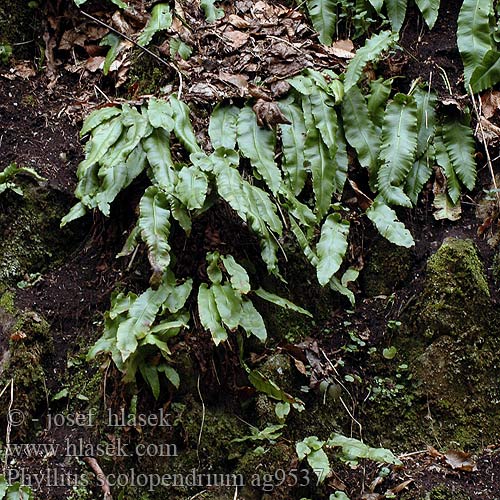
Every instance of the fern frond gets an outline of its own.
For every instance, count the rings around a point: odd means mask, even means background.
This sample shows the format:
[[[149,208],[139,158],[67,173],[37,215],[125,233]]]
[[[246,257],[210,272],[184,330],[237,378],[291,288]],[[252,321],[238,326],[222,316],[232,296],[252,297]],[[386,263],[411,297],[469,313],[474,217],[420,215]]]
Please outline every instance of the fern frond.
[[[407,6],[407,0],[384,0],[388,16],[391,23],[392,29],[395,32],[399,32],[402,26],[406,16]]]
[[[440,6],[440,0],[415,0],[416,3],[428,27],[432,30],[437,20]]]
[[[237,124],[239,109],[233,105],[222,105],[220,102],[214,109],[210,118],[208,131],[211,142],[214,149],[221,147],[228,149],[234,149],[236,144],[237,134]]]
[[[414,98],[403,94],[397,94],[392,102],[387,106],[383,124],[380,154],[380,159],[383,163],[378,172],[378,186],[381,194],[388,203],[410,207],[412,206],[411,201],[403,191],[402,187],[413,164],[417,147],[418,132],[417,127],[417,106]]]
[[[336,3],[331,0],[306,0],[306,3],[311,20],[314,28],[319,34],[319,41],[325,45],[332,45],[333,34],[335,33],[337,18],[337,12],[336,14],[337,7]]]
[[[472,73],[470,82],[473,92],[479,93],[489,88],[491,88],[499,82],[500,82],[500,52],[496,50],[488,50],[484,56],[480,64],[476,66]]]

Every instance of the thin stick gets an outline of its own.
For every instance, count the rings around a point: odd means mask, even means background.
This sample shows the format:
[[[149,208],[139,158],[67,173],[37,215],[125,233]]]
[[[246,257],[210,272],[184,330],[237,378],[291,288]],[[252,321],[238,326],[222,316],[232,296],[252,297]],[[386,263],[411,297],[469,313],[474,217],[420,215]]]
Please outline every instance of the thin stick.
[[[478,122],[481,133],[486,155],[487,159],[487,162],[490,173],[495,191],[497,201],[497,205],[500,211],[500,193],[497,185],[492,163],[491,158],[486,140],[486,138],[482,124],[480,112],[477,105],[471,85],[469,83],[469,90],[471,97],[474,109]]]
[[[14,381],[13,377],[10,381],[10,400],[8,410],[7,427],[6,431],[5,450],[5,457],[3,471],[4,475],[6,474],[8,463],[10,447],[10,439],[12,427],[12,407],[14,396]]]
[[[83,15],[118,35],[131,43],[138,48],[145,52],[152,57],[164,65],[174,69],[178,75],[179,81],[178,99],[180,100],[182,95],[183,87],[183,78],[181,73],[177,67],[172,63],[162,58],[150,50],[146,47],[140,45],[135,41],[127,35],[114,28],[108,24],[95,17],[80,9],[80,11]]]
[[[199,454],[199,450],[201,442],[204,425],[205,419],[205,406],[203,398],[201,393],[200,386],[200,375],[198,375],[197,386],[198,393],[202,404],[202,420],[199,433],[196,452],[197,454],[199,464],[201,463]]]

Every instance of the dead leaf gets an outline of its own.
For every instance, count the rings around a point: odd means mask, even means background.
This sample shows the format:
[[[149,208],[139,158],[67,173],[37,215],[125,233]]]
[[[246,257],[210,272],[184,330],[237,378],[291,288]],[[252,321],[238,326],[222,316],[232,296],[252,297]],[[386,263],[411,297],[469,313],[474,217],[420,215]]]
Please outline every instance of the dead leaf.
[[[224,82],[229,83],[233,85],[238,88],[240,92],[240,96],[243,97],[246,95],[248,88],[248,76],[240,74],[231,74],[221,71],[219,74],[219,79]]]
[[[436,458],[441,458],[443,455],[431,445],[428,445],[427,448],[428,453],[431,457]]]
[[[93,73],[97,71],[104,66],[105,57],[101,56],[97,56],[99,57],[92,57],[87,60],[85,64],[85,68],[89,71]]]
[[[29,61],[23,61],[16,64],[11,70],[14,75],[23,79],[28,79],[36,75],[36,71]]]
[[[294,358],[293,357],[295,367],[301,374],[306,375],[307,373],[307,372],[306,368],[303,362]]]
[[[23,340],[27,338],[27,336],[24,332],[20,331],[15,331],[17,332],[12,333],[10,337],[11,340],[15,341],[19,341]]]
[[[348,39],[349,40],[340,40],[333,43],[330,47],[326,46],[324,48],[327,52],[337,57],[344,59],[351,59],[355,56],[354,49],[354,45],[352,41]]]
[[[231,14],[228,18],[228,23],[235,27],[239,29],[245,29],[250,27],[251,25],[249,22],[239,16],[235,14]]]
[[[462,451],[456,450],[451,450],[446,452],[444,456],[447,464],[451,466],[455,470],[460,470],[469,472],[473,472],[477,470],[476,464],[471,457],[471,455]]]
[[[488,145],[496,143],[500,140],[500,127],[498,127],[492,123],[484,117],[481,117],[480,122],[481,126],[477,126],[475,134],[479,141]]]
[[[223,37],[228,40],[233,48],[238,49],[246,45],[250,36],[250,34],[235,30],[229,30],[224,33]]]
[[[500,107],[500,91],[492,91],[484,93],[481,97],[481,108],[483,116],[487,119],[492,117],[499,111]]]
[[[257,118],[257,122],[260,127],[266,127],[270,129],[274,129],[279,124],[292,124],[284,115],[276,102],[271,102],[259,99],[253,107],[255,113]]]
[[[400,493],[402,491],[407,488],[407,486],[413,482],[414,482],[414,479],[410,479],[401,483],[395,487],[390,490],[391,493],[396,494]]]

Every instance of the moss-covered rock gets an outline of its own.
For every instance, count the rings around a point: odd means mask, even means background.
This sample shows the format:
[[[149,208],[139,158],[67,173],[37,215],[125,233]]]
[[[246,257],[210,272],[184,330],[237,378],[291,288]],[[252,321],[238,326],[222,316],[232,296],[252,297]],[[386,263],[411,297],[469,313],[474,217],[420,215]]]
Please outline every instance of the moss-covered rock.
[[[0,199],[0,291],[8,286],[16,284],[28,275],[41,272],[51,265],[57,264],[63,256],[67,255],[73,250],[77,240],[77,232],[82,226],[78,224],[70,229],[61,230],[59,226],[61,219],[70,206],[70,201],[64,194],[45,186],[38,186],[28,185],[23,187],[23,197],[11,192],[5,192]]]
[[[398,358],[387,362],[384,368],[385,397],[376,399],[371,397],[366,406],[365,428],[386,446],[405,448],[429,444],[476,449],[496,438],[500,421],[500,367],[497,362],[500,345],[500,315],[491,301],[483,264],[472,241],[451,238],[444,241],[441,247],[428,261],[423,289],[406,313],[401,318],[402,328],[392,341],[398,350]],[[409,366],[408,376],[398,380],[398,366]],[[391,379],[393,387],[399,387],[397,398],[390,398]]]
[[[37,313],[32,311],[19,311],[15,308],[13,294],[5,293],[0,299],[0,347],[1,351],[0,372],[0,388],[8,387],[12,380],[14,398],[13,407],[17,411],[11,415],[15,421],[13,425],[13,431],[16,436],[25,436],[32,427],[32,419],[47,399],[46,381],[44,367],[52,350],[52,339],[48,323]],[[0,416],[7,417],[9,405],[3,403],[0,407]],[[9,398],[9,392],[2,397]]]
[[[412,265],[411,250],[393,244],[384,239],[379,239],[369,248],[366,264],[361,274],[360,279],[361,285],[364,292],[367,296],[372,297],[392,294],[398,286],[406,282],[409,277]]]

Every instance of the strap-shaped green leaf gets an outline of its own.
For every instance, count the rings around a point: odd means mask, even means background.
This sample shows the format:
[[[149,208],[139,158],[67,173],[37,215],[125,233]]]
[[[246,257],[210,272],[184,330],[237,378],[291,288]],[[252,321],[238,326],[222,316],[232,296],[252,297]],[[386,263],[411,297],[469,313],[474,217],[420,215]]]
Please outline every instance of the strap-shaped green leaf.
[[[347,239],[349,232],[349,223],[342,220],[340,214],[331,214],[326,219],[321,228],[321,236],[316,248],[318,258],[317,271],[318,282],[323,286],[327,284],[340,267],[348,247]]]
[[[224,284],[215,284],[211,287],[216,303],[218,311],[222,321],[230,330],[234,330],[238,327],[240,319],[242,299],[241,295],[237,293],[229,283]]]
[[[224,255],[226,256],[221,256],[222,261],[226,270],[230,277],[230,281],[232,286],[234,290],[241,294],[246,294],[251,290],[249,277],[247,271],[239,264],[235,260],[233,256],[229,255]]]
[[[154,6],[151,13],[151,17],[143,31],[136,42],[141,46],[147,46],[151,41],[155,34],[160,31],[169,29],[172,24],[172,14],[169,5],[165,3],[159,3]]]
[[[169,202],[171,214],[173,217],[179,224],[189,237],[192,227],[191,217],[185,205],[180,202],[175,196],[171,195],[166,195]]]
[[[167,192],[172,192],[177,181],[177,175],[171,155],[169,133],[165,130],[159,128],[154,130],[147,138],[142,141],[143,147],[147,155],[147,159],[152,171],[153,183],[165,190]]]
[[[413,204],[417,204],[419,195],[424,185],[430,178],[432,174],[432,164],[433,154],[424,153],[422,156],[415,161],[406,179],[405,191]],[[430,149],[434,150],[434,146],[429,146]]]
[[[131,354],[135,352],[138,345],[138,340],[146,336],[155,320],[161,305],[165,300],[169,292],[168,288],[164,286],[160,286],[157,291],[150,288],[134,300],[129,309],[127,319],[120,324],[117,331],[117,346],[121,354],[123,361],[127,360]]]
[[[392,28],[393,32],[399,32],[402,26],[406,16],[407,6],[407,0],[384,0],[385,2],[387,12]]]
[[[447,181],[447,191],[454,205],[456,204],[460,198],[461,192],[461,186],[455,171],[448,152],[443,140],[441,127],[436,130],[436,134],[434,142],[435,148],[435,155],[437,164],[442,168]]]
[[[170,231],[170,217],[169,204],[165,194],[160,191],[155,187],[149,187],[145,192],[139,204],[140,212],[138,224],[141,230],[141,236],[148,248],[148,255],[151,266],[154,272],[164,272],[170,263],[170,246],[168,242]]]
[[[500,52],[496,50],[488,50],[480,64],[474,68],[470,81],[473,92],[479,93],[489,88],[491,88],[499,82],[500,82]]]
[[[283,155],[284,156],[283,167],[285,174],[285,182],[292,191],[294,195],[298,195],[303,189],[305,185],[307,177],[307,173],[304,167],[304,154],[306,131],[306,127],[303,113],[301,108],[294,103],[287,102],[278,104],[281,110],[291,124],[280,124]]]
[[[367,216],[374,224],[380,234],[392,243],[408,248],[414,246],[414,241],[411,234],[402,223],[398,221],[395,211],[388,207],[383,200],[377,198],[366,212]]]
[[[265,342],[267,338],[267,331],[262,317],[250,300],[244,298],[242,302],[242,306],[239,323],[241,327],[245,330],[248,335],[252,334],[253,335],[263,342]]]
[[[199,288],[198,295],[198,310],[202,326],[206,329],[211,332],[214,343],[218,346],[220,342],[227,340],[227,332],[221,323],[221,319],[212,290],[206,283],[202,283]]]
[[[438,17],[439,10],[440,6],[440,0],[415,0],[418,7],[429,29],[433,28]]]
[[[378,156],[380,148],[380,136],[377,132],[373,123],[369,117],[369,111],[366,100],[358,86],[354,86],[345,94],[342,107],[342,114],[347,141],[356,150],[359,162],[363,167],[368,168],[371,175],[376,174],[378,162]]]
[[[178,181],[175,187],[175,196],[190,210],[199,209],[203,206],[206,196],[208,188],[208,180],[206,174],[194,166],[184,167],[178,172]]]
[[[336,148],[336,139],[338,126],[337,123],[337,115],[334,107],[335,103],[333,99],[317,86],[315,90],[310,96],[311,111],[314,118],[315,126],[319,131],[324,143],[326,144],[330,151],[333,158],[335,156]]]
[[[381,146],[379,158],[383,162],[378,172],[378,186],[381,194],[388,203],[410,207],[412,206],[411,201],[403,191],[403,187],[407,176],[412,167],[416,153],[418,136],[417,121],[417,106],[414,98],[403,94],[397,94],[392,102],[387,106],[383,124]]]
[[[248,201],[248,213],[263,220],[273,232],[281,236],[283,228],[281,221],[277,214],[277,209],[275,203],[272,202],[269,196],[266,192],[244,180],[243,183],[243,190]]]
[[[169,99],[172,110],[172,116],[174,120],[174,132],[176,136],[189,153],[203,152],[197,142],[189,116],[189,107],[183,102],[178,99],[176,95],[172,94]]]
[[[174,128],[174,121],[172,117],[172,108],[168,102],[164,100],[153,97],[149,100],[147,111],[148,118],[151,125],[155,128],[163,128],[167,132],[171,132]]]
[[[392,79],[385,80],[382,78],[370,82],[370,93],[367,97],[367,104],[371,120],[375,125],[380,130],[382,127],[384,115],[384,111],[392,89]]]
[[[448,153],[455,172],[457,176],[467,189],[472,190],[475,186],[477,174],[476,162],[474,158],[475,152],[475,145],[470,126],[456,119],[447,119],[442,128],[442,135],[444,144]]]
[[[214,149],[221,147],[228,149],[234,149],[235,147],[237,136],[237,122],[240,109],[233,105],[224,105],[220,102],[214,109],[210,118],[208,131],[211,142]]]
[[[312,317],[312,314],[306,310],[296,305],[290,301],[286,299],[274,294],[267,291],[261,288],[258,289],[253,292],[262,299],[275,304],[283,308],[291,310],[307,316]]]
[[[252,164],[263,178],[271,191],[275,194],[278,190],[282,181],[281,177],[281,173],[274,160],[276,136],[274,131],[259,127],[254,111],[248,105],[239,112],[237,127],[237,140],[239,149],[244,156],[249,159]]]
[[[384,31],[369,38],[363,47],[357,50],[355,57],[349,62],[346,72],[344,83],[345,92],[347,93],[359,80],[362,74],[364,68],[368,62],[376,62],[382,54],[384,52],[396,44],[398,40],[398,35],[389,31]],[[395,1],[399,0],[391,0]]]
[[[311,20],[314,28],[319,34],[319,41],[325,45],[331,45],[332,43],[333,35],[335,32],[337,20],[337,2],[330,0],[306,0],[306,3]]]
[[[474,71],[481,63],[486,53],[495,48],[491,38],[490,29],[490,15],[492,11],[492,0],[464,0],[458,17],[457,40],[458,46],[464,65],[465,86],[467,87]]]
[[[80,137],[82,137],[100,125],[104,122],[109,120],[114,117],[121,114],[121,109],[117,107],[105,107],[92,112],[85,120],[80,133]]]

